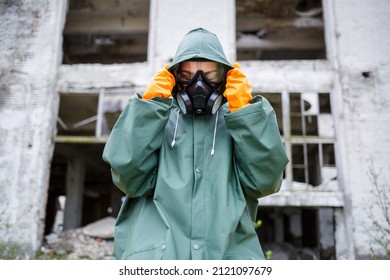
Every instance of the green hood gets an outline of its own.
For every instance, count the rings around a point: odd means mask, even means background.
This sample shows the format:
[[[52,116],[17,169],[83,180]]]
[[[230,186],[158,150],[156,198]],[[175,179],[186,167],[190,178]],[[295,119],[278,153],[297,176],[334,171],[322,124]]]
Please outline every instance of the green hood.
[[[232,64],[228,61],[225,55],[221,44],[218,38],[215,34],[208,31],[202,28],[197,28],[188,32],[184,37],[178,47],[175,55],[170,65],[169,69],[173,68],[173,67],[181,62],[189,59],[198,58],[202,58],[207,59],[221,63],[229,67],[229,68],[233,68]]]

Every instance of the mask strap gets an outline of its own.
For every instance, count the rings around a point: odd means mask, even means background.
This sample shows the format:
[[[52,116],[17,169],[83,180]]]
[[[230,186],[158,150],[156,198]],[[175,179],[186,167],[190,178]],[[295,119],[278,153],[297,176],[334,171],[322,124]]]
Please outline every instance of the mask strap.
[[[216,113],[216,117],[214,130],[213,139],[211,152],[211,156],[213,156],[215,152],[215,143],[217,128],[218,119],[219,113],[219,109]]]
[[[178,124],[179,117],[179,113],[178,111],[177,115],[175,127],[173,139],[171,143],[170,147],[173,148],[176,142],[175,139],[176,139]]]

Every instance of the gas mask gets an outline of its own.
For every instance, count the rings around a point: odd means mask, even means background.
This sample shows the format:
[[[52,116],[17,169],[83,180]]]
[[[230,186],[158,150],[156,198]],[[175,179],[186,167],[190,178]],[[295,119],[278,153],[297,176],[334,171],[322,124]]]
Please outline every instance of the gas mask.
[[[225,74],[223,70],[221,72],[220,77],[214,75],[212,78],[208,77],[202,70],[199,70],[191,77],[184,75],[179,72],[176,76],[177,86],[177,93],[175,96],[178,106],[184,114],[191,115],[208,115],[215,114],[224,102],[223,94],[225,87]]]

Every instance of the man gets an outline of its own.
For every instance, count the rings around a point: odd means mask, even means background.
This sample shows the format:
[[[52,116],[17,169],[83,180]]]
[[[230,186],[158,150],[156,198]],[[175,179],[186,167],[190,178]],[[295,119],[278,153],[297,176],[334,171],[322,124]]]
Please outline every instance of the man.
[[[114,247],[114,257],[121,259],[265,259],[254,227],[258,205],[258,198],[277,192],[280,188],[284,169],[288,161],[280,136],[273,108],[266,99],[260,96],[252,97],[252,88],[237,63],[233,65],[228,62],[216,35],[199,27],[191,31],[184,37],[171,64],[166,66],[153,77],[142,98],[132,98],[117,121],[103,152],[103,159],[111,165],[113,182],[127,195],[116,221]]]

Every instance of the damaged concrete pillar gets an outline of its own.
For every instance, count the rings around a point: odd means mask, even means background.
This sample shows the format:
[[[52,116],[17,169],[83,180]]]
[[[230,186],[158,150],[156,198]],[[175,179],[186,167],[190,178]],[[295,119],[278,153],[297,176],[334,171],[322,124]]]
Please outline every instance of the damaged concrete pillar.
[[[85,168],[85,162],[83,157],[76,157],[68,160],[66,179],[66,198],[64,214],[64,230],[73,229],[81,226],[82,219],[83,197],[84,190]]]
[[[276,208],[275,207],[273,215],[275,228],[275,241],[276,243],[281,244],[285,241],[284,234],[284,228],[283,213],[280,209]]]
[[[291,235],[293,243],[296,246],[302,246],[302,217],[301,210],[299,209],[293,209],[290,215],[289,232]]]
[[[333,208],[319,208],[317,213],[318,217],[318,228],[320,255],[320,259],[332,259],[335,254],[335,241],[334,234],[335,230]]]

